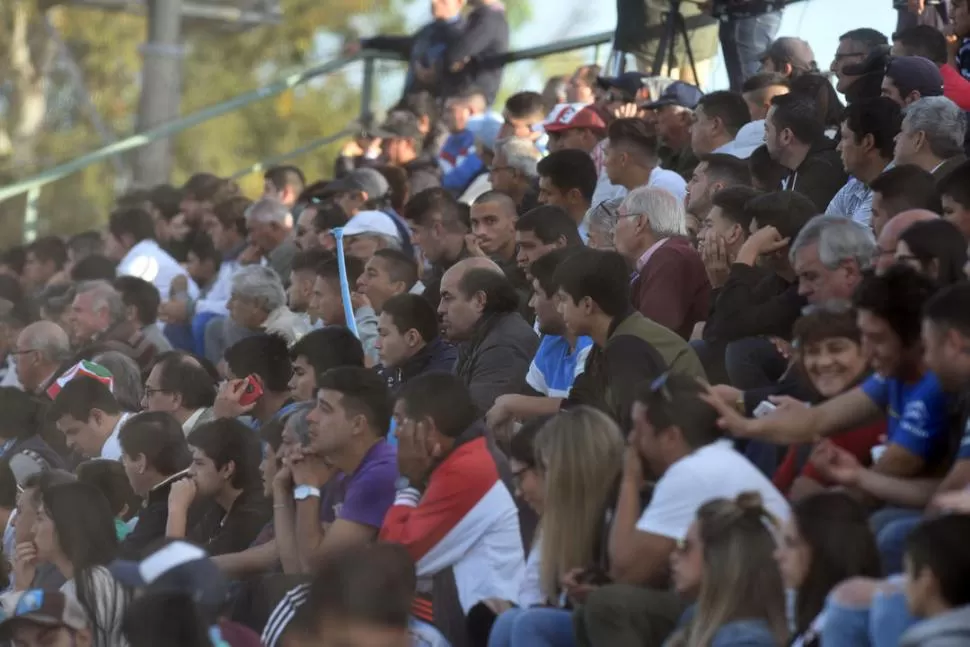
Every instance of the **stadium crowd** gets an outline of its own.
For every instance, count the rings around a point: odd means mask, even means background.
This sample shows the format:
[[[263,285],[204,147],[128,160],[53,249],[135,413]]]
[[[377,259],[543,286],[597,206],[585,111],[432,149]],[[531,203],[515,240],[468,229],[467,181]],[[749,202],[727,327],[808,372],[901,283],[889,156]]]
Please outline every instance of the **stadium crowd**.
[[[912,24],[890,37],[864,27],[843,34],[827,78],[806,42],[786,35],[771,42],[738,91],[714,91],[637,72],[606,76],[594,65],[493,106],[501,75],[485,56],[508,47],[501,3],[481,1],[461,20],[461,2],[434,2],[435,20],[408,43],[385,38],[365,44],[410,51],[408,91],[383,121],[344,145],[331,178],[309,181],[292,165],[267,170],[263,194],[252,201],[231,181],[208,174],[120,196],[104,231],[43,237],[0,254],[0,585],[0,639],[18,647],[428,646],[949,647],[970,640],[970,285],[970,165],[965,154],[970,93],[970,11],[967,0],[952,0],[948,25]],[[456,50],[453,29],[468,29]]]

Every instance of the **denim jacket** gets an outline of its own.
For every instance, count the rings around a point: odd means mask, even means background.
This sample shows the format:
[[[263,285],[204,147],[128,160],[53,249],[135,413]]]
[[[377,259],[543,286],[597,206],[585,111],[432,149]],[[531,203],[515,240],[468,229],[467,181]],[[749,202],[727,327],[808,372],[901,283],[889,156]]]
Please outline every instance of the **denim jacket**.
[[[711,647],[781,647],[767,625],[763,620],[738,620],[724,625],[717,631],[711,643]]]

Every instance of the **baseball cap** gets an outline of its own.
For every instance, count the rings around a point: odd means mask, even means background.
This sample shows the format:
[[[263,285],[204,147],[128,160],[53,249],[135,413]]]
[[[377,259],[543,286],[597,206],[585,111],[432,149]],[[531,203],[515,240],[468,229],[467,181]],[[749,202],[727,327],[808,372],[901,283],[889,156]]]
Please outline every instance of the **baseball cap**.
[[[352,171],[348,174],[328,184],[325,192],[330,195],[339,193],[360,192],[366,193],[369,200],[386,196],[390,192],[390,187],[385,177],[379,172],[370,168],[360,168]]]
[[[499,134],[504,123],[502,119],[493,118],[487,114],[474,116],[467,121],[466,128],[475,137],[476,145],[480,145],[483,148],[492,151],[495,149]]]
[[[384,139],[400,138],[404,138],[420,140],[423,136],[418,125],[418,120],[412,113],[405,111],[395,111],[390,114],[383,124],[371,131],[374,136]]]
[[[567,130],[580,128],[593,130],[606,131],[607,125],[600,115],[593,107],[580,103],[568,103],[566,104],[559,104],[552,109],[543,125],[545,131],[551,133],[563,132]]]
[[[74,630],[84,630],[89,624],[85,613],[79,602],[72,596],[56,591],[28,590],[0,595],[0,608],[2,615],[0,622],[0,640],[9,640],[14,623],[26,621],[49,627],[64,627]]]
[[[796,37],[781,37],[772,42],[770,46],[758,58],[762,61],[769,58],[790,63],[796,70],[811,71],[817,69],[814,52],[808,42]]]
[[[643,86],[644,80],[648,78],[648,75],[637,72],[627,72],[615,77],[597,77],[597,84],[602,88],[606,90],[613,88],[617,88],[632,97],[636,96]]]
[[[379,211],[362,211],[353,216],[343,228],[343,234],[345,237],[365,234],[378,234],[393,238],[400,241],[400,234],[398,229],[391,217],[387,214]]]
[[[108,565],[108,569],[116,580],[132,589],[144,589],[145,593],[168,592],[185,594],[193,600],[210,622],[215,620],[228,598],[228,585],[224,576],[205,550],[182,540],[170,540],[139,562],[126,560],[116,560]]]
[[[943,96],[943,81],[940,70],[936,63],[926,58],[915,56],[892,57],[886,66],[885,76],[890,78],[904,96],[916,90],[922,97]]]
[[[703,96],[703,92],[696,86],[682,81],[675,81],[666,88],[656,101],[650,102],[641,107],[648,109],[657,109],[667,106],[678,106],[691,109],[695,108],[700,100]]]

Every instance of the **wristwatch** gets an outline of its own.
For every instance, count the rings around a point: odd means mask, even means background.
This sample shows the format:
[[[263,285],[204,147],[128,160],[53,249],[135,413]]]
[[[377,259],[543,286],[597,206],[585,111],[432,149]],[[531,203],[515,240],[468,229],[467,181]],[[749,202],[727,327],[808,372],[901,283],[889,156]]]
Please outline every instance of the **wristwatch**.
[[[307,485],[301,485],[294,488],[293,494],[295,500],[300,501],[313,497],[320,498],[321,494],[320,489],[318,488]]]

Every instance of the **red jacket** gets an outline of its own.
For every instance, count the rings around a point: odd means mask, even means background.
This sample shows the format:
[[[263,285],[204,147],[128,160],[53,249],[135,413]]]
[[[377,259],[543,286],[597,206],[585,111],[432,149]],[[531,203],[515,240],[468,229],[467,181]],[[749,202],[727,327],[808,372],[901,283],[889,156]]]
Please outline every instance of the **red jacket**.
[[[949,64],[945,64],[940,67],[941,75],[943,80],[944,96],[954,102],[962,111],[970,111],[970,82],[963,77],[958,70]]]
[[[632,305],[645,316],[677,333],[685,339],[689,339],[695,324],[705,320],[708,313],[711,289],[702,259],[685,237],[671,237],[653,253],[646,264],[633,281],[631,292]]]

